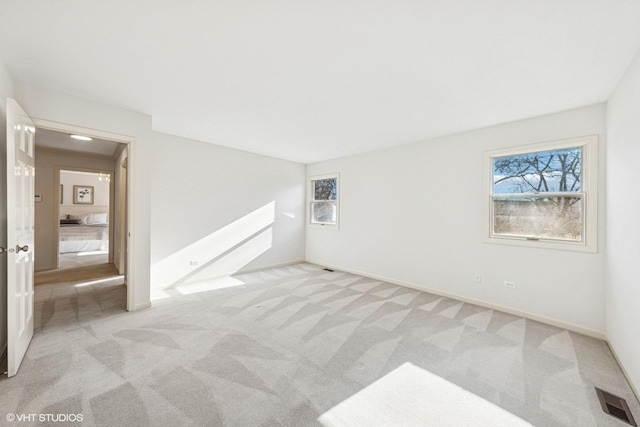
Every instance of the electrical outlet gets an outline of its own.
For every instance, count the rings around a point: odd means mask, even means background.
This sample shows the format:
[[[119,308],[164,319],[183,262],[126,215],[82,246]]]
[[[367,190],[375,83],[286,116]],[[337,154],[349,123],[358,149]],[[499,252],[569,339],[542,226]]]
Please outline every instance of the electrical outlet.
[[[198,260],[191,260],[189,263],[190,266],[197,266],[199,264]]]
[[[481,275],[480,273],[476,273],[475,272],[473,281],[477,283],[481,283]]]
[[[505,287],[515,289],[516,287],[516,282],[512,281],[504,281],[504,285]]]

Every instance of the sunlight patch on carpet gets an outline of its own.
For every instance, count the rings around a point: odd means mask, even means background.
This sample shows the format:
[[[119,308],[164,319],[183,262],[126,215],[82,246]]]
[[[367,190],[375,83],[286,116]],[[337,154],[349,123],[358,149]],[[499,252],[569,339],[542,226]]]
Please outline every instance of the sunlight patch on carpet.
[[[324,413],[317,420],[326,427],[367,426],[425,426],[429,425],[440,426],[475,426],[508,427],[531,426],[528,422],[448,381],[410,363],[405,363],[399,367]]]

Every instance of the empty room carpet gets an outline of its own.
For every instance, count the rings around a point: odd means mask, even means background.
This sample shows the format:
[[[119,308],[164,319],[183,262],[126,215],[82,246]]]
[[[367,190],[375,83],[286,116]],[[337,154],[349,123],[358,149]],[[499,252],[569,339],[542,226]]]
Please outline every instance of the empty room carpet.
[[[527,427],[532,425],[501,408],[427,371],[407,362],[323,414],[318,421],[327,426],[340,426],[349,427],[382,425],[419,426],[431,425],[443,427],[459,427],[485,425],[496,427]]]
[[[112,304],[125,299],[124,285],[105,284],[105,297],[88,285],[56,292],[37,303],[36,333],[17,377],[0,379],[0,418],[8,414],[83,414],[83,425],[114,426],[285,426],[370,425],[366,418],[350,417],[362,410],[382,409],[379,425],[438,425],[447,406],[472,408],[474,425],[494,426],[505,417],[538,426],[620,426],[621,422],[601,412],[594,385],[625,398],[637,419],[638,404],[605,342],[538,322],[427,293],[347,273],[325,271],[319,266],[303,263],[155,292],[152,308],[127,313]],[[407,406],[406,387],[416,391]],[[436,388],[442,401],[430,396]]]

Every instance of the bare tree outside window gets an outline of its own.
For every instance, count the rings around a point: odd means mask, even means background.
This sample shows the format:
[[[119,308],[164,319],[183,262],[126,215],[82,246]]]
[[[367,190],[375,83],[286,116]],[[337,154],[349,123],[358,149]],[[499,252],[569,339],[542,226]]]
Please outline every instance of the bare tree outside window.
[[[504,235],[581,241],[583,237],[583,225],[584,195],[582,191],[582,147],[498,157],[493,159],[493,232],[497,235]]]
[[[337,200],[337,179],[333,178],[331,179],[325,179],[317,180],[313,181],[314,187],[314,200]]]
[[[337,177],[330,177],[315,180],[311,180],[312,189],[311,214],[311,223],[322,225],[337,225],[337,209],[338,187],[338,181]]]

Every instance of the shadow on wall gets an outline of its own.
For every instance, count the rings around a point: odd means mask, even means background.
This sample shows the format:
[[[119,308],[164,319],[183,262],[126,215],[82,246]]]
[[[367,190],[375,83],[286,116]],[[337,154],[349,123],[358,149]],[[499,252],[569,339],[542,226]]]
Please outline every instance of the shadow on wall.
[[[264,253],[272,247],[273,235],[272,225],[275,220],[275,200],[189,245],[152,265],[151,272],[151,278],[154,289],[164,289],[177,286],[201,279],[211,278],[232,275]]]

